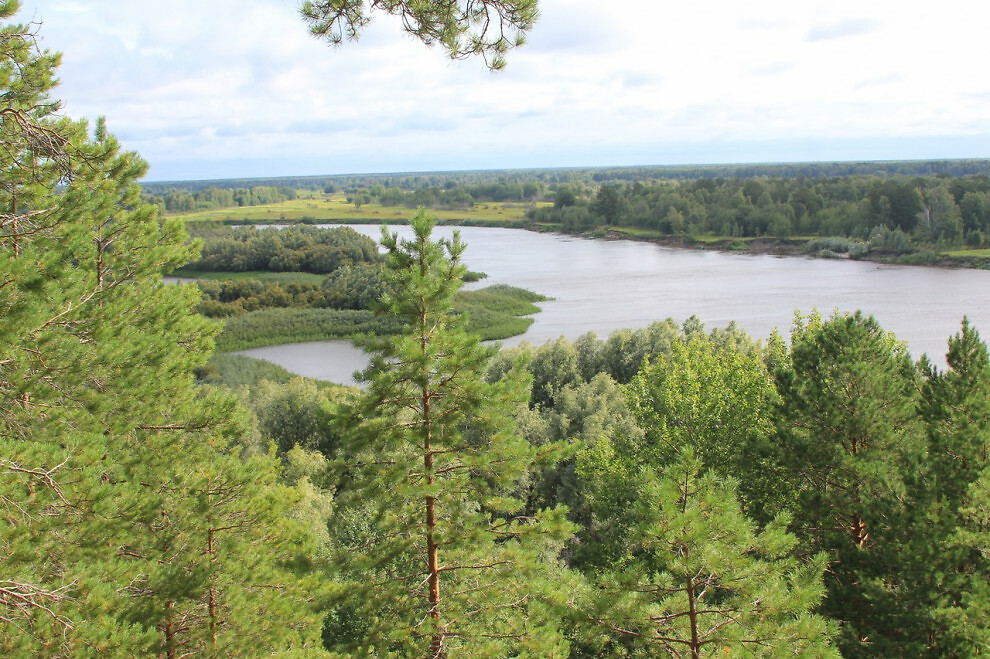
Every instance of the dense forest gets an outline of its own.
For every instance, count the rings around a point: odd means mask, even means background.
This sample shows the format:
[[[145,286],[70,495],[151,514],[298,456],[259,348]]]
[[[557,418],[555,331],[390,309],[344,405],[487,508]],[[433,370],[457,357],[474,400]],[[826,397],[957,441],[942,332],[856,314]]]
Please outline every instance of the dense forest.
[[[859,176],[821,179],[752,178],[742,179],[699,179],[687,182],[663,182],[601,185],[590,199],[569,188],[558,189],[553,206],[530,210],[530,217],[537,221],[558,223],[570,230],[587,230],[602,226],[633,227],[655,230],[662,234],[715,235],[730,237],[768,236],[785,238],[796,235],[853,239],[833,242],[844,252],[874,250],[897,253],[912,250],[912,244],[985,246],[990,226],[990,177],[978,176],[958,178]]]
[[[469,324],[490,302],[468,312],[458,308],[467,246],[457,237],[435,240],[431,215],[417,212],[409,240],[384,231],[378,248],[345,232],[212,229],[196,243],[183,223],[142,200],[143,160],[122,148],[104,125],[66,119],[51,98],[59,56],[39,49],[35,25],[12,23],[18,2],[0,2],[0,135],[0,510],[0,651],[6,656],[555,656],[974,656],[990,651],[990,354],[966,319],[947,343],[946,369],[912,361],[903,344],[864,314],[796,316],[789,341],[756,342],[735,327],[707,329],[694,319],[504,351],[484,344]],[[360,340],[371,358],[361,389],[325,385],[228,357],[208,362],[222,327],[202,313],[204,302],[251,299],[211,284],[164,284],[162,276],[199,260],[238,274],[261,251],[323,280],[360,267],[375,272],[374,313],[393,326],[388,334],[369,327]],[[613,187],[616,201],[661,195],[665,186]],[[791,205],[771,186],[746,198]],[[711,194],[739,195],[715,179]],[[678,197],[699,182],[671,185]],[[918,232],[891,219],[890,231]]]
[[[431,176],[359,178],[339,190],[357,211],[373,203],[378,210],[396,207],[464,211],[464,221],[471,221],[471,211],[493,204],[510,204],[525,210],[525,227],[604,236],[610,231],[637,238],[673,238],[687,241],[718,240],[744,250],[749,239],[766,238],[803,245],[804,252],[824,256],[897,260],[906,264],[937,261],[953,250],[978,250],[990,247],[990,174],[973,172],[951,177],[945,171],[982,172],[981,161],[971,161],[968,166],[934,166],[938,173],[905,173],[930,171],[919,163],[890,163],[886,170],[838,175],[839,168],[824,165],[812,176],[794,174],[807,169],[785,164],[771,169],[776,175],[752,174],[753,168],[696,168],[692,177],[647,167],[624,170],[560,170],[551,182],[545,172],[506,172],[483,182],[471,171]],[[308,192],[328,198],[338,188],[329,184],[324,192]],[[219,190],[210,186],[191,195],[213,194]],[[318,221],[320,211],[312,209],[306,221]],[[147,201],[162,204],[160,197],[146,196]],[[187,194],[174,190],[165,196]],[[710,176],[715,172],[731,175]]]

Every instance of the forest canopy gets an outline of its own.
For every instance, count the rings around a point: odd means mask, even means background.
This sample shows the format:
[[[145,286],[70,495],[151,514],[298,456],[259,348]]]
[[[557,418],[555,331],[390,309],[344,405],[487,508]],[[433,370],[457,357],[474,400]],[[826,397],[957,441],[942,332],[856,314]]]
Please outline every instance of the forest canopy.
[[[0,650],[6,656],[498,656],[974,656],[990,652],[990,450],[990,355],[978,331],[966,319],[948,341],[945,370],[911,359],[903,343],[865,314],[796,315],[789,344],[776,335],[760,344],[733,325],[708,330],[696,318],[500,351],[483,343],[455,302],[467,272],[461,236],[434,238],[434,218],[418,210],[408,240],[384,230],[378,247],[347,233],[217,229],[217,261],[237,270],[261,251],[290,263],[337,272],[377,267],[382,285],[370,305],[396,329],[362,337],[371,362],[362,375],[363,389],[328,386],[258,366],[206,372],[220,325],[196,311],[205,296],[197,285],[163,283],[163,276],[202,256],[182,221],[141,198],[146,163],[121,147],[102,120],[92,125],[64,117],[52,95],[59,56],[40,49],[35,25],[12,23],[17,1],[0,2],[0,452]],[[683,182],[671,186],[606,183],[555,197],[547,208],[580,208],[617,224],[635,204],[723,196],[738,209],[825,213],[830,201],[858,205],[890,219],[889,230],[948,241],[951,226],[967,227],[961,204],[984,184],[890,179],[840,182],[848,198],[809,181]],[[449,20],[456,8],[497,6],[480,2],[416,5],[421,20]],[[470,52],[472,35],[456,26],[438,36],[453,53]],[[504,43],[479,43],[494,59]]]

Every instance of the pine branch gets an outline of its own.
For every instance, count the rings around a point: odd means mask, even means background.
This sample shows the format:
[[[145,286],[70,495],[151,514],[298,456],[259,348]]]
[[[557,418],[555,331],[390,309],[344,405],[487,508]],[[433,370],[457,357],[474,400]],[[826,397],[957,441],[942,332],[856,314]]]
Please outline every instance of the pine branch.
[[[9,580],[1,580],[0,585],[0,607],[4,610],[0,614],[0,621],[15,624],[17,619],[27,620],[29,625],[32,612],[38,611],[42,612],[54,621],[66,633],[74,628],[73,622],[67,617],[56,612],[53,607],[58,604],[74,600],[68,593],[75,586],[75,582],[56,589],[47,589],[31,584]]]

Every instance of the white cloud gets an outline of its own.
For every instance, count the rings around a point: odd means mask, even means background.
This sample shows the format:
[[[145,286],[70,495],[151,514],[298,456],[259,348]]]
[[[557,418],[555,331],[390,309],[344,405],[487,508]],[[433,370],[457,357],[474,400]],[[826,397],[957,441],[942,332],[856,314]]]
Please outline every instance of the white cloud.
[[[980,135],[990,124],[990,94],[970,64],[984,60],[981,10],[962,0],[947,0],[920,13],[892,0],[865,3],[849,0],[765,0],[757,5],[718,0],[696,4],[630,0],[613,5],[590,0],[541,0],[541,18],[523,49],[510,53],[507,71],[492,76],[479,61],[453,62],[401,33],[394,18],[378,17],[360,40],[333,50],[310,37],[296,13],[296,0],[174,0],[167,4],[123,0],[27,0],[21,16],[43,18],[44,46],[64,52],[61,95],[71,116],[107,116],[110,128],[152,163],[151,177],[179,178],[171,172],[195,170],[225,176],[224,167],[258,175],[337,171],[472,167],[662,163],[666,157],[696,162],[721,153],[745,160],[746,144],[752,144],[752,159],[766,153],[763,142],[809,144],[817,140],[874,140],[876,159],[891,157],[890,137]],[[962,141],[946,139],[943,158],[958,154]]]
[[[824,25],[818,25],[811,28],[806,35],[807,41],[821,41],[867,35],[875,31],[878,27],[878,22],[874,20],[853,18],[849,18],[838,22]]]

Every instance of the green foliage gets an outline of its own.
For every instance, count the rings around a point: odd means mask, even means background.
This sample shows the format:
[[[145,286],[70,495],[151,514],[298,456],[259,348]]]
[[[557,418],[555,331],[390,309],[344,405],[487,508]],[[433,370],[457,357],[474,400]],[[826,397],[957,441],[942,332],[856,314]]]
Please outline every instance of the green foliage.
[[[539,308],[533,303],[548,300],[544,296],[522,289],[505,285],[493,285],[480,290],[468,291],[458,291],[452,299],[453,308],[457,313],[466,315],[468,331],[478,334],[482,340],[498,340],[524,333],[534,319],[523,317],[539,312]]]
[[[858,313],[822,319],[817,313],[806,320],[799,317],[794,325],[789,363],[781,365],[774,374],[783,405],[777,416],[781,445],[779,450],[797,490],[795,516],[798,534],[810,548],[829,551],[833,562],[826,580],[827,593],[821,612],[843,622],[839,645],[845,655],[916,653],[922,638],[904,639],[892,614],[908,596],[907,578],[897,566],[904,565],[909,515],[907,504],[910,485],[925,455],[922,427],[917,414],[919,374],[904,346],[872,319]]]
[[[37,51],[37,37],[27,26],[5,25],[0,31],[0,126],[5,144],[0,153],[0,423],[0,498],[5,510],[0,557],[0,651],[9,656],[113,655],[122,656],[173,655],[179,650],[215,655],[262,654],[315,647],[314,603],[320,592],[305,581],[310,543],[303,528],[286,517],[295,491],[275,483],[276,463],[264,455],[242,461],[234,441],[246,430],[244,414],[228,394],[195,386],[191,371],[204,363],[217,327],[192,311],[198,296],[194,286],[163,286],[160,276],[193,257],[180,223],[158,219],[155,208],[141,204],[137,181],[147,168],[136,154],[122,151],[101,120],[94,129],[53,115],[58,104],[48,98],[58,57]],[[0,5],[5,20],[18,8],[15,1]]]
[[[192,191],[173,186],[161,196],[146,196],[147,203],[158,205],[164,211],[170,213],[186,213],[224,208],[263,205],[294,199],[297,192],[292,188],[268,186],[256,186],[249,188],[223,188],[212,186]]]
[[[939,590],[940,600],[932,615],[934,632],[933,652],[946,656],[974,656],[985,654],[990,648],[990,632],[985,622],[990,614],[990,587],[987,576],[990,571],[990,536],[987,531],[990,526],[990,470],[985,470],[967,488],[963,505],[958,508],[958,522],[952,534],[938,546],[944,554],[938,564],[954,571],[936,573],[946,581]],[[956,560],[945,561],[946,556]]]
[[[709,168],[698,168],[691,173],[631,168],[624,172],[591,172],[596,187],[592,202],[564,195],[568,203],[534,207],[526,212],[532,223],[551,224],[569,232],[587,232],[605,224],[623,231],[648,231],[658,236],[686,236],[694,240],[713,235],[723,239],[763,237],[820,236],[805,251],[820,255],[848,254],[853,258],[863,258],[874,248],[884,254],[913,252],[911,241],[939,249],[962,244],[964,237],[978,244],[988,232],[990,180],[983,172],[954,179],[934,175],[912,176],[883,173],[859,173],[853,176],[827,176],[820,172],[811,180],[794,177],[785,171],[772,177],[750,173],[744,168],[730,176],[715,178]],[[822,163],[822,172],[830,168]]]
[[[242,386],[251,386],[263,380],[279,383],[285,383],[299,376],[271,362],[242,355],[222,353],[212,354],[206,364],[196,369],[195,374],[198,382],[205,384],[222,385],[234,390]]]
[[[273,443],[279,456],[284,456],[295,447],[317,452],[329,458],[333,457],[340,442],[339,431],[335,421],[336,410],[325,393],[314,382],[300,378],[295,378],[286,383],[261,382],[251,389],[251,407],[257,417],[257,423],[263,444]]]
[[[530,405],[534,407],[547,408],[552,406],[558,394],[566,387],[580,382],[581,377],[579,369],[577,352],[572,343],[561,337],[555,341],[547,343],[536,350],[529,364],[529,369],[533,377],[530,399]]]
[[[363,264],[354,266],[345,266],[336,270],[327,277],[322,286],[325,300],[328,307],[340,309],[371,309],[384,293],[384,286],[381,276],[381,267],[377,265]]]
[[[286,228],[278,231],[196,225],[197,234],[205,240],[202,259],[189,268],[181,268],[176,274],[205,278],[197,282],[203,296],[197,310],[208,317],[229,319],[218,342],[221,350],[236,350],[275,344],[348,337],[362,332],[395,333],[397,325],[373,317],[369,311],[386,292],[376,244],[348,228],[320,229],[306,227]],[[477,291],[459,291],[454,302],[457,312],[469,314],[471,330],[480,334],[484,340],[502,339],[523,333],[533,321],[522,317],[540,311],[533,303],[546,299],[533,293],[501,284]],[[323,273],[326,269],[313,264],[316,252],[326,256],[332,251],[337,255],[326,260],[335,264],[321,285],[305,279],[306,272],[259,272],[256,277],[245,277],[255,267],[271,269],[298,268]],[[228,278],[221,274],[224,268],[245,269]],[[216,268],[207,272],[200,268]]]
[[[490,69],[499,70],[505,66],[505,55],[509,49],[522,44],[538,15],[536,0],[461,0],[449,3],[391,2],[374,1],[367,5],[363,0],[307,0],[301,5],[300,11],[312,34],[337,46],[345,39],[357,39],[360,33],[371,19],[370,12],[377,11],[401,17],[403,29],[428,45],[438,44],[453,60],[480,55]]]
[[[711,470],[721,478],[739,478],[744,507],[751,516],[765,523],[781,510],[792,494],[782,486],[782,476],[777,472],[772,444],[773,428],[772,413],[778,397],[760,354],[741,352],[733,346],[720,345],[710,337],[696,334],[683,341],[674,342],[667,353],[659,355],[654,363],[646,363],[626,389],[629,407],[645,432],[642,444],[629,444],[630,459],[658,470],[675,460],[685,448],[690,448],[706,471]]]
[[[650,470],[633,475],[638,490],[633,505],[635,522],[625,539],[625,553],[600,580],[589,617],[600,626],[586,630],[585,643],[602,656],[625,654],[632,656],[717,656],[735,654],[750,656],[840,656],[831,646],[828,622],[810,613],[821,598],[825,554],[818,554],[803,564],[792,555],[798,539],[786,531],[788,517],[776,518],[759,534],[737,504],[734,482],[721,479],[710,472],[702,476],[702,465],[687,446],[659,477]]]
[[[964,318],[961,331],[949,340],[946,358],[948,369],[942,372],[923,362],[924,383],[920,411],[927,433],[927,458],[918,472],[912,498],[916,507],[912,531],[911,561],[908,568],[913,588],[907,609],[912,615],[903,624],[927,630],[928,646],[933,654],[961,656],[978,654],[986,650],[989,639],[968,627],[988,609],[986,576],[990,570],[987,549],[987,501],[988,443],[990,435],[990,357],[978,332]]]
[[[375,651],[443,656],[461,651],[496,656],[561,652],[567,647],[554,629],[553,610],[560,599],[551,577],[563,571],[555,558],[570,530],[560,509],[522,517],[523,502],[513,496],[537,452],[515,433],[510,412],[523,396],[518,372],[491,384],[483,378],[493,351],[465,330],[463,315],[452,314],[451,301],[465,268],[459,263],[464,247],[456,233],[452,240],[431,241],[432,219],[421,212],[413,222],[414,238],[404,241],[383,231],[383,244],[388,252],[386,310],[404,324],[401,335],[365,339],[372,357],[365,394],[346,416],[351,435],[340,467],[344,478],[331,526],[336,530],[331,559],[342,568],[340,590],[324,627],[324,642],[334,651],[353,654]]]
[[[349,338],[362,332],[393,333],[399,330],[394,322],[376,318],[372,311],[363,310],[300,309],[265,309],[228,318],[225,322],[224,331],[217,339],[217,348],[222,351],[231,351],[286,343]]]
[[[323,228],[296,226],[279,229],[261,229],[251,226],[233,227],[193,225],[193,236],[204,239],[200,259],[188,264],[188,269],[195,270],[242,272],[258,270],[278,272],[303,272],[326,274],[345,266],[379,263],[381,258],[373,241],[348,227]]]
[[[880,225],[872,230],[869,237],[868,243],[870,251],[897,254],[909,253],[912,249],[908,236],[904,232],[899,229],[890,230],[886,225]]]
[[[522,430],[527,439],[539,447],[567,441],[572,443],[571,450],[556,463],[544,466],[531,477],[528,510],[536,510],[557,505],[567,505],[570,519],[589,529],[592,524],[592,513],[588,497],[594,491],[578,477],[576,453],[594,446],[600,441],[639,441],[643,433],[627,406],[620,386],[606,373],[598,373],[590,381],[565,386],[555,396],[553,406],[547,409],[534,410]]]
[[[277,283],[283,286],[295,283],[300,284],[322,284],[327,278],[323,275],[300,272],[280,272],[258,271],[226,272],[193,270],[183,267],[180,279],[196,279],[201,288],[217,284],[221,282],[245,280],[257,280],[265,284],[270,283]]]
[[[840,237],[831,237],[812,240],[807,243],[804,248],[805,252],[816,255],[821,256],[828,254],[838,255],[845,254],[852,258],[856,258],[865,255],[867,248],[864,243]]]
[[[203,296],[197,310],[207,317],[220,318],[268,308],[324,308],[332,306],[326,298],[323,287],[318,284],[291,282],[284,286],[280,283],[253,279],[237,279],[217,282],[213,281],[197,281]],[[344,306],[335,308],[352,308]]]
[[[348,339],[362,333],[393,334],[399,331],[401,326],[394,319],[378,316],[370,310],[280,307],[267,308],[231,316],[226,318],[223,331],[217,339],[217,348],[222,351],[233,351],[278,344],[335,339]],[[516,317],[516,312],[531,313],[537,309],[528,301],[538,297],[526,291],[509,287],[490,287],[495,290],[466,291],[459,293],[455,301],[455,309],[469,319],[469,329],[485,340],[504,339],[524,332],[533,321],[529,318]]]

